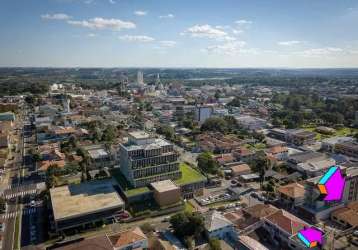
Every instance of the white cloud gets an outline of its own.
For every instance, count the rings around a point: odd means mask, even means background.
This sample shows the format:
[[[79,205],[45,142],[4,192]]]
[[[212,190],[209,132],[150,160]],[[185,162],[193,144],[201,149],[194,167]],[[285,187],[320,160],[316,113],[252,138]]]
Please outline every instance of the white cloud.
[[[171,41],[167,40],[169,41],[159,41],[160,46],[162,47],[171,48],[169,47],[173,47],[178,43],[175,41]]]
[[[96,37],[98,35],[94,33],[90,33],[89,32],[88,37]]]
[[[292,40],[290,41],[282,41],[278,42],[278,45],[287,46],[292,46],[304,43],[301,41],[296,40]]]
[[[233,42],[228,42],[223,44],[217,45],[209,46],[202,51],[212,54],[211,53],[228,55],[247,54],[258,54],[258,50],[257,49],[249,48],[245,48],[247,42],[243,41],[235,41]]]
[[[147,11],[138,10],[133,13],[138,16],[143,16],[147,15]]]
[[[63,13],[58,13],[54,14],[47,14],[41,15],[41,18],[47,20],[67,20],[71,19],[71,16],[68,15]]]
[[[316,48],[304,50],[302,51],[294,52],[294,54],[300,55],[306,57],[315,57],[326,56],[330,56],[344,53],[345,52],[342,48],[332,47],[324,47],[322,48]]]
[[[136,28],[136,25],[133,23],[128,21],[124,21],[117,19],[107,19],[100,17],[96,17],[88,20],[77,21],[71,20],[67,21],[68,23],[72,25],[79,26],[92,29],[109,29],[113,30],[130,29]]]
[[[166,15],[162,15],[158,17],[161,19],[170,19],[176,17],[172,14],[170,13]]]
[[[253,23],[253,22],[249,20],[242,19],[240,20],[235,21],[236,24],[241,25],[249,25]]]
[[[199,37],[216,39],[221,38],[228,36],[228,34],[224,31],[220,29],[215,28],[207,24],[203,25],[196,25],[189,28],[183,33],[185,34],[189,34],[193,37]]]
[[[233,34],[238,35],[244,32],[242,31],[244,30],[233,29],[232,32]]]
[[[155,39],[149,36],[141,35],[126,35],[122,36],[119,36],[119,39],[123,41],[132,42],[150,42],[155,41]]]
[[[109,0],[109,3],[114,4],[116,4],[116,1],[114,0]]]

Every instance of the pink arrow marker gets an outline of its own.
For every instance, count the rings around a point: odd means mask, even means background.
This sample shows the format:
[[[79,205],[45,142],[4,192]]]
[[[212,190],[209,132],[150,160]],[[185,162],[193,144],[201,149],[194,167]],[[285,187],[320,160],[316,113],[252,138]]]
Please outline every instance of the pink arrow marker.
[[[325,185],[324,184],[327,194],[324,199],[326,201],[340,201],[342,198],[343,193],[345,185],[345,180],[341,173],[341,171],[338,167],[335,172],[332,175],[326,182]]]

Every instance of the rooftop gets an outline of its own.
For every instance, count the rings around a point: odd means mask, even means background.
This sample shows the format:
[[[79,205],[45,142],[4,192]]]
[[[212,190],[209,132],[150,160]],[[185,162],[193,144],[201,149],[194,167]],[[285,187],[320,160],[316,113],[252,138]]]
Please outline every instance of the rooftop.
[[[138,227],[135,228],[131,230],[120,232],[120,233],[109,236],[108,237],[113,247],[116,248],[123,247],[134,243],[140,241],[147,240],[147,238],[140,228]]]
[[[302,152],[290,155],[289,158],[290,160],[294,160],[294,161],[299,163],[301,162],[305,162],[311,160],[321,158],[319,159],[324,159],[328,157],[324,154],[316,152],[306,151],[307,152]]]
[[[267,204],[262,204],[260,203],[244,209],[244,212],[252,217],[260,219],[264,217],[268,216],[278,211],[279,210],[275,207],[271,205]]]
[[[299,230],[303,229],[304,227],[308,227],[309,225],[297,217],[288,212],[284,210],[280,209],[280,210],[266,217],[266,219],[283,230],[291,235],[291,236],[297,234]]]
[[[239,241],[247,248],[251,250],[268,250],[268,248],[267,248],[261,244],[261,243],[254,239],[248,236],[244,235],[240,235],[239,237]]]
[[[277,190],[279,192],[289,197],[294,198],[299,198],[304,196],[305,190],[304,186],[303,186],[300,184],[296,183],[292,183],[287,185],[279,187]]]
[[[147,133],[143,131],[135,131],[133,132],[129,132],[128,134],[135,139],[147,139],[152,137]]]
[[[171,145],[171,143],[163,139],[156,138],[149,142],[149,143],[137,145],[130,142],[122,145],[129,151],[134,150],[141,150],[139,149],[149,150],[166,146]]]
[[[113,208],[124,206],[124,202],[123,201],[113,187],[111,181],[93,181],[74,185],[68,185],[50,189],[50,192],[53,210],[55,220],[60,220],[69,219]]]
[[[108,156],[108,153],[104,150],[106,149],[100,148],[98,149],[88,150],[88,153],[92,159],[96,159]]]
[[[79,241],[76,241],[70,244],[66,244],[63,246],[56,248],[56,250],[113,250],[113,248],[110,242],[106,236],[102,235],[103,236],[98,236],[91,238],[87,238],[83,240]]]
[[[152,183],[151,182],[151,186],[158,192],[164,192],[173,190],[177,190],[179,188],[172,182],[174,181],[168,180],[162,180],[164,181],[160,181]]]
[[[333,212],[332,213],[331,215],[339,219],[340,220],[347,222],[350,225],[356,227],[358,226],[358,200],[347,205],[347,207],[341,208],[338,209]]]
[[[223,228],[228,226],[232,226],[234,224],[218,212],[214,210],[209,212],[204,215],[205,221],[205,229],[210,232]]]

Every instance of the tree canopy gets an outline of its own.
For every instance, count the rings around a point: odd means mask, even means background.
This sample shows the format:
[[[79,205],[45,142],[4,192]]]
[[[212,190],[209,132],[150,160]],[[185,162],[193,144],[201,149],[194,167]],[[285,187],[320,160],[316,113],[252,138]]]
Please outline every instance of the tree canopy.
[[[218,172],[219,166],[218,164],[212,156],[210,152],[202,152],[197,158],[198,166],[204,173],[211,174],[215,174]]]

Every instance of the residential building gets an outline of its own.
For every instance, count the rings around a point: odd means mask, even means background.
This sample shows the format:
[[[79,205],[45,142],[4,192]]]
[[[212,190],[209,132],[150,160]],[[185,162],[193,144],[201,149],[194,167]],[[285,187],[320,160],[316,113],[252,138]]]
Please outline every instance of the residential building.
[[[278,187],[277,191],[279,195],[281,203],[291,206],[296,206],[302,204],[304,201],[304,197],[305,189],[303,185],[296,183],[292,183],[287,185]]]
[[[279,161],[284,161],[288,159],[288,149],[287,147],[279,146],[275,146],[270,148],[265,152],[268,154],[273,157]]]
[[[286,141],[287,134],[287,130],[276,128],[274,128],[269,130],[268,135],[269,136],[278,140],[285,141]]]
[[[109,235],[108,238],[111,243],[113,250],[130,250],[141,249],[145,250],[148,249],[148,239],[146,236],[139,227],[136,227],[136,228],[118,233],[113,235]]]
[[[134,187],[143,187],[150,183],[168,179],[175,180],[181,178],[181,173],[179,169],[178,154],[174,149],[172,144],[163,139],[154,138],[154,137],[142,131],[128,133],[129,135],[128,142],[124,144],[120,144],[120,161],[121,171],[125,177],[131,184]]]
[[[231,173],[233,177],[236,177],[241,175],[250,174],[251,172],[251,168],[245,163],[241,163],[233,166],[231,166]]]
[[[335,151],[336,153],[340,153],[348,156],[358,158],[358,143],[354,141],[346,141],[342,142],[339,142],[335,144]]]
[[[358,201],[358,168],[352,167],[350,168],[345,169],[345,187],[343,195],[343,199],[345,202],[349,202]]]
[[[298,205],[297,209],[301,216],[307,220],[311,221],[316,223],[321,220],[324,220],[329,218],[331,212],[335,210],[344,206],[344,201],[338,202],[330,202],[324,201],[321,197],[321,195],[317,185],[322,176],[318,176],[306,180],[304,185],[305,189],[304,197],[304,201],[302,205]]]
[[[330,215],[331,220],[345,227],[350,227],[355,228],[353,227],[358,227],[358,201],[356,201],[348,204],[346,207],[340,208],[331,213],[331,217]]]
[[[304,249],[303,244],[301,244],[295,240],[295,236],[297,239],[297,233],[302,229],[310,225],[299,218],[284,210],[280,209],[280,210],[268,216],[263,218],[263,225],[264,229],[268,232],[270,238],[273,244],[278,245],[284,249]]]
[[[314,144],[315,140],[316,133],[302,129],[297,129],[293,130],[289,130],[286,136],[286,139],[288,142],[298,146]]]
[[[327,159],[329,157],[325,154],[316,152],[309,151],[305,151],[305,152],[294,153],[294,154],[289,155],[287,162],[289,166],[295,169],[297,165],[301,163],[305,163],[311,161],[318,161]]]
[[[113,250],[111,243],[106,235],[100,235],[102,236],[97,236],[90,238],[86,238],[82,240],[78,240],[68,241],[62,244],[58,243],[57,242],[55,250]],[[30,250],[36,250],[34,249],[30,248],[32,249]]]
[[[310,160],[306,162],[297,164],[296,168],[295,169],[307,177],[313,177],[322,175],[332,166],[336,165],[336,161],[331,158],[327,158],[329,159],[325,159],[321,160],[317,159]]]
[[[332,153],[336,152],[336,144],[346,142],[353,142],[354,140],[354,138],[350,137],[332,137],[322,140],[321,149],[326,151]]]
[[[56,231],[61,231],[65,229],[77,227],[92,223],[97,221],[101,221],[112,218],[114,214],[124,209],[124,203],[114,188],[111,181],[92,181],[86,183],[66,185],[50,189],[50,194]]]
[[[104,145],[92,145],[88,146],[84,146],[83,148],[87,153],[89,157],[90,161],[88,167],[90,169],[95,169],[112,168],[116,163],[116,162],[113,155],[106,149]]]
[[[238,249],[241,250],[270,250],[261,244],[261,243],[254,239],[246,235],[241,235],[239,236]]]
[[[226,218],[216,210],[215,210],[207,212],[204,216],[204,223],[205,231],[207,235],[208,238],[216,238],[224,240],[225,239],[229,239],[233,240],[237,239],[237,234],[233,223]]]

